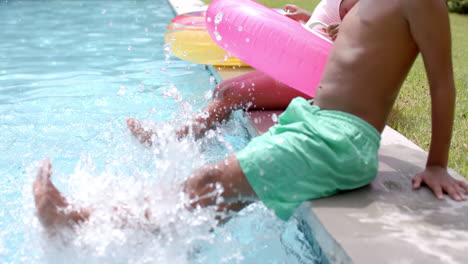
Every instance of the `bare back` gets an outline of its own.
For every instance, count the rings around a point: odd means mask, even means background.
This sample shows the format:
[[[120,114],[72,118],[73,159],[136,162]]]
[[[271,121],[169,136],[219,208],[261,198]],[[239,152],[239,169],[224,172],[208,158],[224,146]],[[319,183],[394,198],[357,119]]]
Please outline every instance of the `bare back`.
[[[339,110],[353,114],[367,121],[379,131],[383,130],[388,115],[392,107],[401,86],[418,53],[418,48],[412,37],[411,32],[402,10],[401,4],[402,0],[387,0],[383,1],[367,0],[361,0],[347,15],[342,24],[339,35],[334,45],[320,85],[317,90],[315,104],[322,109]]]

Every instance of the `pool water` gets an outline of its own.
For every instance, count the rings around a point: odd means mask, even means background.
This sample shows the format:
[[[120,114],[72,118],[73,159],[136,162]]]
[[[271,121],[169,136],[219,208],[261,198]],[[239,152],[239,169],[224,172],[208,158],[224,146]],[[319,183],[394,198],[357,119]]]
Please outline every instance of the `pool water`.
[[[0,110],[0,150],[0,263],[322,263],[295,218],[284,224],[259,203],[252,204],[221,226],[215,225],[213,208],[188,211],[181,206],[180,185],[193,170],[204,164],[222,159],[245,146],[251,137],[244,126],[244,117],[240,112],[199,141],[191,138],[176,140],[172,130],[191,119],[194,113],[209,102],[216,81],[205,66],[192,64],[173,58],[164,43],[165,27],[175,14],[165,0],[113,1],[84,0],[80,1],[37,1],[1,0],[0,5]],[[32,184],[39,162],[47,158],[53,162],[53,182],[76,204],[93,207],[97,213],[66,240],[46,238],[34,212]],[[160,144],[154,147],[143,146],[130,135],[125,123],[127,116],[149,121],[144,124],[158,130],[162,136]],[[114,207],[125,204],[128,222],[144,222],[144,208],[151,208],[155,222],[146,222],[144,227],[116,221]]]

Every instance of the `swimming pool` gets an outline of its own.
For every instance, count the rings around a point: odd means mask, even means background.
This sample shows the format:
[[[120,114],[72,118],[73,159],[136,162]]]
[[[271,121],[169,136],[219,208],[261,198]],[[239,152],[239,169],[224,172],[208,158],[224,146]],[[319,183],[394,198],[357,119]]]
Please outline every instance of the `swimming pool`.
[[[210,209],[188,212],[179,209],[174,189],[191,171],[205,163],[218,160],[241,148],[251,139],[243,124],[243,115],[239,113],[203,140],[195,141],[188,139],[177,142],[169,131],[189,119],[192,113],[204,106],[210,99],[216,81],[204,66],[191,64],[170,57],[164,46],[164,28],[174,15],[166,0],[114,1],[53,1],[1,1],[0,6],[0,24],[5,25],[0,32],[0,120],[1,127],[0,144],[3,155],[0,160],[0,263],[285,263],[320,263],[325,261],[313,253],[318,250],[309,243],[306,233],[302,232],[300,221],[293,219],[287,223],[279,221],[259,203],[249,206],[223,226],[215,226]],[[39,161],[49,157],[54,165],[54,181],[63,192],[81,205],[98,204],[103,213],[78,231],[77,237],[64,245],[59,241],[48,241],[43,238],[41,228],[34,214],[31,185]],[[161,231],[156,233],[108,225],[112,219],[112,200],[119,200],[135,208],[147,195],[159,202],[153,206],[158,210]],[[151,121],[152,125],[168,137],[159,148],[146,148],[135,141],[126,128],[125,120],[128,116]]]

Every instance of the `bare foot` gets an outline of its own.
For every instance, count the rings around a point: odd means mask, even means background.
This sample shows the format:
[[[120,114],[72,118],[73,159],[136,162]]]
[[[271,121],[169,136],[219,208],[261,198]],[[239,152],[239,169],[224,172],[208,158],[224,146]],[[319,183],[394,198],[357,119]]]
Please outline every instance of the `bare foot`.
[[[151,130],[148,130],[142,127],[141,123],[139,121],[132,118],[128,118],[127,121],[127,125],[132,134],[143,144],[146,144],[150,146],[153,144],[152,137],[155,136],[157,137],[157,133]]]
[[[49,160],[45,160],[41,165],[38,171],[36,179],[33,185],[33,189],[38,218],[43,226],[49,231],[56,230],[65,227],[72,227],[77,224],[86,220],[89,216],[89,212],[84,209],[72,209],[72,207],[53,184],[50,179],[51,174],[50,170],[51,168],[51,164]]]

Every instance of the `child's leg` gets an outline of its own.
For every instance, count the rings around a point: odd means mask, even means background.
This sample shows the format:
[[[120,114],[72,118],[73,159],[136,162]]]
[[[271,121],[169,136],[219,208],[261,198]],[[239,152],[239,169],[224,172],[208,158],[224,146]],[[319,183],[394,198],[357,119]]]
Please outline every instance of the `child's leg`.
[[[208,165],[196,171],[187,181],[184,186],[184,190],[191,199],[191,203],[187,206],[203,206],[216,205],[221,197],[223,200],[218,204],[219,210],[233,210],[238,211],[257,197],[245,177],[235,156],[229,158],[217,163]],[[87,221],[91,213],[91,209],[81,208],[74,208],[66,199],[54,185],[51,180],[51,165],[49,161],[45,161],[39,168],[36,179],[33,186],[37,215],[41,223],[50,235],[64,228],[72,228],[79,223]],[[133,223],[126,223],[127,219],[123,216],[122,221],[124,225]],[[148,211],[144,214],[148,219],[152,213]],[[217,184],[222,188],[217,192]],[[123,209],[119,208],[115,208],[116,212]]]
[[[272,109],[285,109],[292,99],[299,96],[309,99],[308,96],[282,83],[259,71],[253,71],[231,79],[222,82],[216,87],[214,95],[213,101],[222,101],[224,106],[229,106],[235,110],[242,108],[257,109],[265,110]]]
[[[281,109],[285,109],[292,99],[299,96],[310,99],[308,96],[296,90],[277,81],[265,74],[259,71],[253,71],[231,79],[222,82],[215,88],[213,100],[204,108],[200,111],[202,114],[194,118],[193,124],[180,128],[176,132],[179,137],[187,136],[191,128],[196,138],[201,137],[205,131],[212,128],[214,124],[221,122],[227,118],[233,111],[244,108],[264,110]],[[137,120],[131,119],[127,121],[129,130],[143,142],[151,144],[151,138],[156,132],[144,130]]]
[[[184,190],[189,196],[191,200],[190,204],[192,207],[201,206],[217,205],[222,210],[232,210],[237,211],[241,209],[250,202],[256,199],[256,195],[246,178],[235,156],[234,155],[226,159],[213,164],[206,165],[194,172],[184,185]]]

